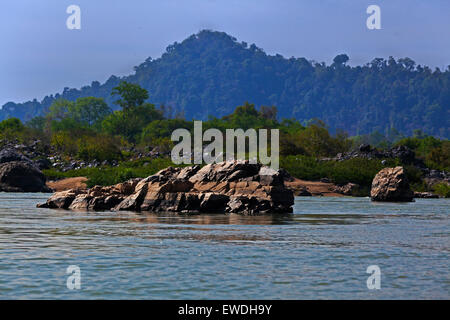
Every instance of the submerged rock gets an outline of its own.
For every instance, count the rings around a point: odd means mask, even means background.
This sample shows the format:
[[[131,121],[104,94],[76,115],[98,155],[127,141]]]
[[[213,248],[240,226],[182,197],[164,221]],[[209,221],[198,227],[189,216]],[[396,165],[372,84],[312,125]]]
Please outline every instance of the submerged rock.
[[[294,200],[293,192],[284,186],[283,177],[287,174],[280,170],[276,170],[256,164],[251,164],[247,161],[230,161],[216,164],[210,164],[203,167],[196,166],[181,168],[168,167],[151,176],[144,179],[135,179],[112,186],[104,187],[97,186],[86,190],[72,190],[56,193],[43,204],[37,207],[91,210],[120,210],[162,212],[195,213],[235,213],[251,215],[262,213],[291,213]]]
[[[312,193],[308,191],[309,190],[305,187],[301,188],[298,188],[294,190],[294,194],[297,196],[312,196]]]
[[[429,192],[414,192],[414,198],[419,198],[434,199],[439,198],[439,195]]]
[[[372,184],[371,192],[370,196],[373,201],[381,201],[404,202],[408,202],[413,201],[414,194],[410,188],[405,172],[403,167],[398,166],[394,168],[385,168],[378,172],[374,178]]]
[[[355,194],[355,193],[359,191],[360,187],[358,184],[352,183],[350,182],[342,186],[336,186],[334,190],[336,192],[347,196],[351,196]]]

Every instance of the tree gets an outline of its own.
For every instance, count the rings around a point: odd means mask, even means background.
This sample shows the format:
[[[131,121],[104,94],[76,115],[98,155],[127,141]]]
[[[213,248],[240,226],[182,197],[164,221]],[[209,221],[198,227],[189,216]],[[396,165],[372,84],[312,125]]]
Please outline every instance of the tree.
[[[112,135],[121,135],[131,142],[135,142],[139,140],[142,131],[150,122],[163,119],[162,113],[158,110],[157,111],[153,104],[146,103],[130,109],[116,111],[108,116],[101,122],[102,130]]]
[[[69,115],[70,110],[73,110],[74,103],[71,101],[64,99],[58,99],[53,102],[49,108],[49,112],[47,114],[47,119],[52,120],[60,121],[68,117]]]
[[[274,106],[269,107],[267,106],[261,106],[259,112],[263,118],[275,121],[277,120],[277,108]]]
[[[77,99],[72,111],[74,118],[90,126],[95,124],[104,119],[107,115],[111,113],[111,110],[102,98],[90,97],[85,97],[83,98],[79,98]]]
[[[22,140],[24,132],[25,132],[25,128],[20,119],[16,118],[10,118],[0,122],[0,139],[4,139],[8,140],[17,139]]]
[[[349,59],[348,55],[344,54],[339,54],[341,55],[338,55],[333,59],[334,65],[342,65],[348,62],[349,60]]]
[[[133,108],[143,104],[145,100],[149,98],[148,91],[140,87],[139,85],[123,81],[118,86],[113,88],[112,95],[120,95],[121,99],[117,99],[115,103],[119,105],[125,110]]]
[[[48,122],[53,130],[71,130],[77,128],[90,127],[104,119],[111,111],[107,104],[106,104],[102,98],[90,97],[82,97],[84,98],[79,98],[74,102],[63,99],[59,99],[53,102],[46,117]]]
[[[46,122],[46,118],[43,116],[39,116],[33,118],[27,122],[26,123],[25,125],[30,128],[33,129],[40,131],[43,131],[45,127]]]
[[[341,132],[340,131],[336,137],[332,137],[329,133],[323,121],[322,121],[313,118],[307,128],[299,132],[297,145],[306,152],[307,155],[318,157],[327,156],[333,156],[340,152],[345,152],[349,147],[346,133]]]
[[[160,144],[160,141],[166,142],[164,139],[170,139],[172,132],[177,129],[182,128],[189,130],[193,130],[193,122],[190,122],[183,119],[165,119],[161,120],[157,120],[153,121],[146,126],[142,132],[141,139],[141,143],[148,143],[153,145]]]
[[[10,118],[0,122],[0,132],[7,131],[12,131],[10,132],[17,131],[21,131],[25,128],[19,118]]]

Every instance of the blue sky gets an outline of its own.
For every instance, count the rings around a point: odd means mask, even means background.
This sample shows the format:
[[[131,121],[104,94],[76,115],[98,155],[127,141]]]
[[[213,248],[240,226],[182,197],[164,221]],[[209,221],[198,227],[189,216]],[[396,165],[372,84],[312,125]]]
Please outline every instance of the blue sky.
[[[9,101],[20,102],[62,91],[64,87],[79,87],[95,80],[103,82],[111,75],[124,75],[132,73],[132,67],[141,63],[149,56],[156,58],[162,54],[167,46],[175,41],[180,41],[202,29],[212,29],[226,32],[239,40],[254,43],[270,54],[279,53],[286,57],[296,56],[329,63],[337,54],[348,53],[351,64],[363,64],[377,57],[410,57],[418,63],[445,69],[450,63],[450,1],[444,0],[302,0],[93,0],[2,0],[0,15],[0,106]],[[81,30],[67,30],[66,25],[66,9],[71,3],[81,7]],[[381,7],[381,30],[367,30],[366,25],[366,9],[371,3]]]

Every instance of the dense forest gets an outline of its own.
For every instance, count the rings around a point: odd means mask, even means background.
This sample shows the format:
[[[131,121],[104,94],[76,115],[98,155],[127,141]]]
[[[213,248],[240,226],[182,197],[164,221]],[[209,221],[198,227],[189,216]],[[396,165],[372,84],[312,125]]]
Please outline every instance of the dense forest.
[[[450,137],[450,66],[444,71],[419,65],[409,58],[395,59],[391,57],[387,59],[377,58],[363,66],[352,67],[348,65],[349,57],[344,54],[336,56],[332,64],[328,65],[300,58],[285,58],[280,55],[269,56],[260,48],[237,40],[223,32],[202,31],[181,42],[168,46],[166,52],[158,59],[150,58],[135,68],[135,74],[121,78],[112,75],[103,85],[96,81],[78,90],[65,88],[63,93],[45,97],[41,102],[35,100],[20,104],[11,102],[4,105],[0,111],[0,120],[15,117],[25,122],[46,112],[54,101],[63,98],[71,101],[88,96],[103,98],[109,107],[117,110],[111,91],[122,81],[139,84],[149,92],[147,100],[159,105],[164,105],[167,116],[183,116],[187,119],[207,120],[209,116],[221,117],[233,112],[235,107],[249,100],[257,105],[276,106],[279,118],[293,118],[305,125],[310,119],[319,118],[327,124],[331,132],[344,128],[351,136],[377,132],[387,135],[394,130],[410,136],[417,128],[427,134],[443,138]]]

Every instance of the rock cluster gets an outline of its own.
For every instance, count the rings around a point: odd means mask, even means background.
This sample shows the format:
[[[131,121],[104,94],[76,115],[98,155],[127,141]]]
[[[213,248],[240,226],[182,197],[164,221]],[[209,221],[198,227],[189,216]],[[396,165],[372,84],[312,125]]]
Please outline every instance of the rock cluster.
[[[420,198],[431,199],[435,199],[439,198],[439,195],[435,194],[431,192],[414,192],[414,198]]]
[[[58,152],[54,147],[47,145],[39,140],[34,140],[25,144],[19,143],[19,141],[10,141],[0,140],[0,163],[15,161],[25,161],[35,165],[40,170],[53,168],[63,172],[85,168],[89,168],[103,166],[118,166],[118,161],[114,160],[101,162],[97,160],[85,161],[77,159],[67,158]]]
[[[374,178],[372,182],[371,192],[370,196],[373,201],[383,201],[408,202],[413,201],[414,194],[410,188],[405,172],[403,167],[398,166],[394,168],[385,168],[378,172]]]
[[[428,169],[424,170],[424,181],[428,188],[431,189],[437,184],[444,183],[448,185],[450,185],[450,173],[445,171],[433,170]]]
[[[31,146],[17,145],[12,145],[14,146],[8,145],[10,146],[3,147],[0,151],[0,164],[15,161],[19,161],[28,163],[28,164],[36,166],[39,170],[46,169],[50,169],[51,163],[47,158],[43,157],[41,153],[34,151]],[[29,157],[37,158],[33,160]]]
[[[357,184],[349,182],[349,183],[346,184],[341,186],[336,186],[333,191],[340,194],[348,196],[353,196],[359,190],[360,186]]]
[[[0,145],[3,150],[12,150],[25,156],[30,159],[41,158],[45,156],[48,152],[40,140],[34,139],[36,140],[31,141],[26,144],[21,143],[17,140],[0,140]]]
[[[58,208],[78,210],[122,210],[160,212],[197,213],[236,213],[250,215],[262,213],[291,213],[294,200],[293,192],[284,186],[284,171],[276,170],[257,164],[252,164],[247,161],[230,161],[220,163],[207,165],[202,168],[195,166],[180,168],[168,167],[151,176],[144,179],[134,179],[116,185],[105,187],[98,186],[85,190],[70,190],[56,193],[45,203],[37,206],[48,208]]]
[[[342,161],[354,158],[379,159],[385,158],[392,159],[399,159],[402,163],[407,164],[413,164],[419,167],[426,167],[421,160],[415,158],[415,154],[412,150],[405,146],[397,146],[385,151],[381,151],[367,144],[361,144],[357,150],[351,152],[343,153],[339,153],[333,158],[325,158],[321,160],[327,160]]]
[[[51,156],[48,158],[51,162],[51,167],[52,167],[62,172],[66,172],[70,170],[78,170],[84,168],[93,168],[103,166],[118,166],[118,160],[113,160],[109,161],[105,160],[102,162],[95,160],[88,161],[78,160],[63,161],[60,156]]]
[[[22,154],[15,151],[14,149],[10,148],[5,148],[1,150],[0,151],[0,164],[15,161],[21,161],[31,163],[33,162],[27,157]]]

